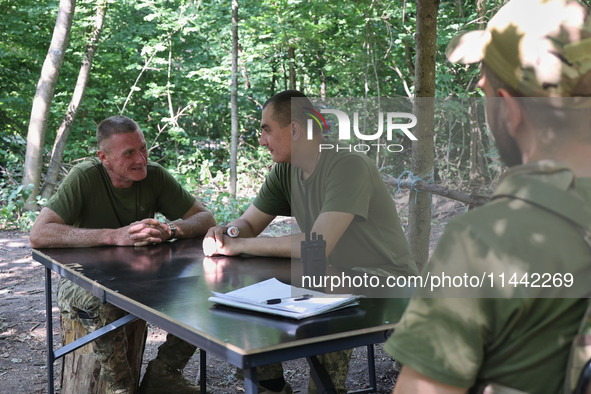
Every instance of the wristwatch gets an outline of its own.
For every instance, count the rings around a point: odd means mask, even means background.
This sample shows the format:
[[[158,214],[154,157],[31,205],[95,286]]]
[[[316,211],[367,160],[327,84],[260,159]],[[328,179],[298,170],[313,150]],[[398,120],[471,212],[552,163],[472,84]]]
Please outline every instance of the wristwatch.
[[[177,228],[173,222],[166,222],[167,225],[171,233],[171,237],[170,235],[169,239],[172,239],[176,237]]]

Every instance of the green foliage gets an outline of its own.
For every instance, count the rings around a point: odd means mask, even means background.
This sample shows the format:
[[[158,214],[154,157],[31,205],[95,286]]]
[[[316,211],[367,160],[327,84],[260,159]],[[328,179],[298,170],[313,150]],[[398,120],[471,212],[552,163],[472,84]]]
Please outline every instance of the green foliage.
[[[30,187],[25,187],[21,185],[16,186],[12,184],[6,184],[3,179],[0,183],[0,197],[3,202],[0,211],[0,228],[24,231],[29,230],[37,215],[37,212],[31,211],[26,211],[24,208],[25,202],[31,191],[32,186]]]
[[[95,128],[102,119],[122,112],[140,123],[151,149],[150,157],[173,171],[190,191],[204,194],[207,201],[221,211],[218,218],[222,222],[233,213],[237,214],[254,195],[270,165],[268,154],[258,147],[257,133],[259,126],[261,106],[271,95],[289,87],[290,66],[295,70],[297,88],[312,97],[319,97],[325,90],[326,97],[405,97],[413,91],[416,12],[415,2],[398,0],[320,1],[284,0],[240,1],[239,41],[241,49],[239,57],[239,197],[233,202],[228,195],[230,122],[231,4],[222,0],[123,0],[109,3],[105,23],[84,98],[72,128],[63,161],[68,164],[85,157],[94,156],[96,149]],[[17,190],[24,161],[25,142],[31,105],[42,64],[47,53],[57,13],[57,3],[33,0],[0,0],[0,12],[11,17],[0,19],[0,161],[2,175],[2,223],[18,222],[24,216],[18,203],[27,190]],[[444,57],[445,48],[452,36],[461,30],[476,28],[477,13],[474,2],[441,2],[438,19],[437,97],[479,97],[474,88],[478,73],[476,66],[457,66],[449,64]],[[45,151],[50,153],[56,132],[69,103],[94,20],[96,1],[78,0],[69,44],[48,119]],[[446,180],[465,179],[469,170],[467,125],[462,106],[438,112],[436,131],[436,172]],[[389,166],[399,173],[409,167],[409,154],[379,164]]]
[[[19,181],[22,176],[22,158],[24,154],[25,141],[19,134],[5,134],[0,137],[0,157],[2,157],[0,164],[0,202],[0,229],[12,229],[27,230],[35,219],[37,213],[29,212],[24,210],[24,204],[31,191],[30,187],[23,187]]]
[[[227,223],[237,218],[247,209],[251,202],[251,199],[238,196],[235,198],[225,191],[220,192],[217,190],[211,189],[207,189],[199,195],[203,202],[212,212],[217,223]]]
[[[198,149],[194,154],[183,154],[177,162],[177,168],[171,171],[176,178],[185,188],[194,192],[207,208],[211,210],[218,223],[226,223],[238,217],[246,210],[261,184],[267,171],[266,161],[261,155],[263,150],[240,150],[250,156],[240,155],[238,162],[238,188],[240,192],[235,198],[229,194],[229,169],[227,165],[219,169],[214,169],[215,155],[205,159]]]

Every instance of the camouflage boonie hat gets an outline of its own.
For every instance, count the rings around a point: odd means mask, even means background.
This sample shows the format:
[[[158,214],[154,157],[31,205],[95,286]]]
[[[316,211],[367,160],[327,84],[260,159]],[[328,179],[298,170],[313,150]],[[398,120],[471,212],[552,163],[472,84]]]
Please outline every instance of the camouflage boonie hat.
[[[482,61],[503,81],[522,94],[529,97],[591,97],[591,19],[589,15],[591,10],[575,0],[511,0],[491,18],[485,30],[467,32],[454,37],[448,46],[446,54],[450,62],[467,64]]]

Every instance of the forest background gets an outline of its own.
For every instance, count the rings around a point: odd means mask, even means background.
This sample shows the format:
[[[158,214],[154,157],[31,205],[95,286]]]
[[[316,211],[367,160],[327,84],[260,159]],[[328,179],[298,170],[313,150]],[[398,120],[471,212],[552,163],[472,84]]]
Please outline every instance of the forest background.
[[[405,147],[401,154],[384,155],[370,152],[392,191],[403,226],[415,253],[432,249],[447,219],[467,207],[483,201],[473,197],[487,195],[503,170],[486,129],[482,106],[482,94],[476,89],[478,66],[451,65],[443,55],[449,40],[460,31],[481,28],[506,0],[317,0],[0,0],[0,232],[0,272],[2,301],[0,319],[0,385],[12,392],[43,392],[46,384],[43,294],[43,273],[31,259],[27,234],[41,207],[73,165],[96,154],[96,125],[107,117],[121,113],[139,122],[149,144],[150,159],[161,163],[191,192],[201,198],[221,224],[239,216],[252,200],[273,163],[266,149],[257,145],[262,104],[272,95],[286,89],[299,89],[312,98],[356,98],[376,102],[388,98],[431,97],[437,98],[426,130],[417,130],[419,141],[412,143],[401,135],[395,142]],[[239,392],[232,366],[208,362],[208,375],[214,392]],[[391,359],[378,348],[377,367],[382,392],[391,392],[395,377]],[[305,389],[307,365],[296,359],[287,371],[294,388]],[[465,207],[440,197],[431,204],[430,194],[418,189],[434,185],[442,195],[458,190]],[[350,371],[351,382],[357,385],[367,373],[363,358],[355,352]],[[145,349],[151,359],[166,333],[153,327]],[[408,171],[426,180],[415,184],[417,190],[399,194],[397,178],[415,181]],[[199,367],[194,360],[184,372],[195,379]],[[408,231],[418,211],[423,220],[416,220],[418,231]],[[68,29],[55,29],[70,23]],[[41,111],[37,99],[45,106]]]
[[[429,180],[441,186],[485,194],[503,169],[494,159],[496,152],[487,135],[483,114],[467,99],[482,97],[475,87],[478,77],[478,66],[452,65],[445,60],[445,49],[451,37],[460,31],[481,28],[504,0],[453,0],[439,1],[383,0],[337,1],[279,0],[242,1],[188,0],[81,0],[77,1],[0,0],[0,71],[0,228],[26,231],[58,183],[73,165],[96,154],[96,125],[104,118],[121,113],[139,122],[149,144],[150,159],[161,163],[190,191],[201,198],[222,224],[238,216],[250,203],[272,164],[269,154],[257,144],[261,107],[267,98],[284,89],[299,89],[310,97],[377,98],[415,96],[422,62],[417,56],[422,46],[417,28],[422,17],[416,5],[429,3],[436,13],[433,87],[430,95],[448,106],[434,108],[433,123],[426,140],[432,142]],[[33,122],[38,113],[33,106],[42,86],[44,63],[59,51],[50,48],[59,7],[68,4],[74,10],[59,67],[54,67],[55,89],[46,93],[47,113],[39,132]],[[396,178],[412,168],[417,159],[409,153],[422,147],[400,136],[404,154],[386,155],[370,152],[379,168]],[[27,163],[30,150],[38,149],[39,167]],[[80,80],[86,63],[89,78]],[[37,182],[24,172],[34,170]],[[76,101],[83,83],[83,95]]]

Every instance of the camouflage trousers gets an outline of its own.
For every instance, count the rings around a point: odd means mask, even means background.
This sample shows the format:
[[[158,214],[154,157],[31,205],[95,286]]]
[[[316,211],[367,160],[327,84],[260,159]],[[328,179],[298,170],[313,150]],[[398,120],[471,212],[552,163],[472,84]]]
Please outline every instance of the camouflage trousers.
[[[71,320],[79,320],[88,334],[126,315],[128,313],[113,305],[108,303],[103,304],[101,300],[72,282],[63,278],[59,281],[57,293],[57,303],[62,315]],[[125,333],[125,326],[102,336],[92,342],[94,353],[101,365],[101,376],[108,382],[117,382],[127,378],[132,383],[131,369],[127,360],[127,339]],[[168,333],[166,342],[159,347],[157,357],[172,369],[183,369],[196,351],[196,347]]]
[[[352,353],[351,349],[347,350],[319,355],[317,357],[319,361],[327,371],[333,382],[337,393],[346,393],[347,391],[345,384],[349,368],[349,365]],[[273,379],[283,377],[283,368],[281,363],[274,363],[257,368],[257,373],[258,381]],[[311,377],[308,386],[308,394],[316,394],[318,391]]]

